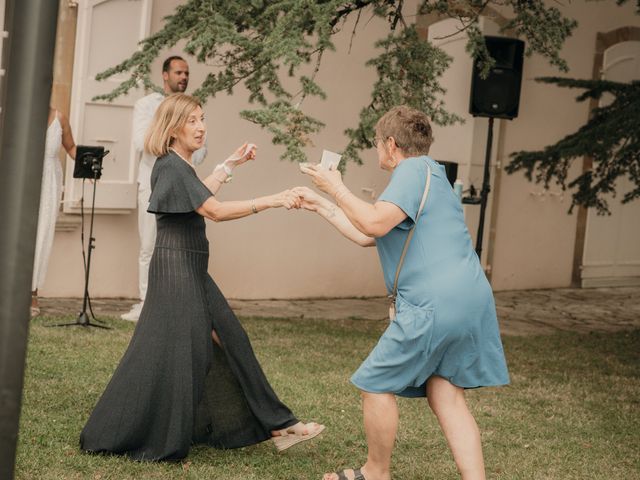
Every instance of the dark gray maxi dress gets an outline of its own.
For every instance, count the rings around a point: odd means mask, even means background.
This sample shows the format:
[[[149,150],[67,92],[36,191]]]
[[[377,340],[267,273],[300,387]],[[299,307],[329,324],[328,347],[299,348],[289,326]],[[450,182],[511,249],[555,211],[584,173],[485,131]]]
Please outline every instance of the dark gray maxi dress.
[[[121,454],[139,460],[177,460],[187,456],[191,443],[201,443],[220,448],[234,448],[254,444],[270,438],[270,431],[294,425],[298,421],[272,390],[255,356],[247,335],[207,271],[209,254],[204,218],[194,211],[212,194],[198,178],[193,168],[173,152],[157,159],[151,177],[152,192],[148,212],[156,213],[157,238],[150,266],[148,290],[142,311],[128,348],[101,398],[95,407],[80,436],[81,449],[89,452]],[[217,332],[222,348],[213,342],[211,335],[212,328]]]

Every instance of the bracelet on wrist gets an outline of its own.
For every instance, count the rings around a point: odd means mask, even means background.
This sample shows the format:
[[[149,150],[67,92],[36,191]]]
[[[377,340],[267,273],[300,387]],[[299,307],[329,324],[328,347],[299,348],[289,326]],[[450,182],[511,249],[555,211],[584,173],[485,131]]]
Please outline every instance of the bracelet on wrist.
[[[253,214],[257,214],[258,212],[255,202],[255,199],[252,199],[251,202],[251,210]]]
[[[223,174],[225,174],[225,178],[223,179],[221,179],[215,175],[219,169],[216,168],[212,173],[213,178],[221,184],[228,183],[232,181],[233,176],[231,175],[226,174],[226,172]]]
[[[232,174],[232,168],[228,166],[224,161],[223,163],[216,164],[216,166],[214,169],[214,171],[222,169],[228,176],[231,176]]]
[[[231,177],[226,177],[225,179],[221,179],[217,177],[214,175],[212,175],[213,179],[222,185],[222,184],[227,183],[228,183],[231,181]]]

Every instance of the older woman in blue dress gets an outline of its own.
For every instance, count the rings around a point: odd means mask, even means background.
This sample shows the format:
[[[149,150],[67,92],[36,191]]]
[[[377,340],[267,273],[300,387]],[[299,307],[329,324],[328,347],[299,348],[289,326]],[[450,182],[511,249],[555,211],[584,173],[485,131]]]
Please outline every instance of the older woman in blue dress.
[[[303,186],[293,190],[304,199],[302,206],[321,215],[343,235],[361,246],[377,246],[387,288],[391,294],[397,284],[395,315],[375,347],[351,378],[352,383],[362,392],[364,423],[368,447],[367,462],[359,469],[326,474],[324,480],[387,480],[391,478],[390,463],[398,425],[397,395],[409,397],[426,397],[444,433],[462,478],[468,480],[485,479],[484,464],[479,429],[466,403],[464,392],[466,388],[503,385],[510,382],[499,333],[493,295],[472,245],[459,200],[448,183],[444,168],[427,156],[432,140],[431,128],[426,114],[407,107],[396,107],[385,114],[377,123],[375,142],[380,168],[392,172],[390,183],[374,205],[357,198],[343,183],[339,171],[327,170],[316,165],[302,167],[319,189],[334,198],[335,204]],[[407,236],[413,228],[413,233],[396,283],[396,275]],[[421,205],[425,188],[428,192],[422,210]]]

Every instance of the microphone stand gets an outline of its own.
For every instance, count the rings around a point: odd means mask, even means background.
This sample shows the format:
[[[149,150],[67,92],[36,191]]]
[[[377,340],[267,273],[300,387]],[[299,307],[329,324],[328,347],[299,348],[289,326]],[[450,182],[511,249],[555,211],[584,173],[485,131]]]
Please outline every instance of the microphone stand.
[[[91,170],[93,171],[94,176],[92,201],[90,227],[88,247],[88,255],[85,273],[84,293],[82,310],[78,315],[76,322],[52,325],[52,327],[76,326],[91,327],[106,329],[111,329],[110,327],[103,325],[91,323],[87,310],[87,306],[90,302],[89,297],[89,290],[88,288],[91,262],[92,250],[95,248],[94,243],[93,230],[95,207],[95,201],[97,182],[98,177],[102,167],[100,162],[94,158],[92,162]],[[93,314],[91,311],[92,320],[98,321]]]

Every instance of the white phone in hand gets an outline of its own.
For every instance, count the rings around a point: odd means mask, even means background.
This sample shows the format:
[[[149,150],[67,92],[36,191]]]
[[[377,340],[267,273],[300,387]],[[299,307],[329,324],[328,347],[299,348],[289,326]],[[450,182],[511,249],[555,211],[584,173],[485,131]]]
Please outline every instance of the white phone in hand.
[[[324,150],[322,155],[320,164],[322,168],[324,168],[328,170],[333,168],[337,169],[341,161],[342,155],[328,150]]]

